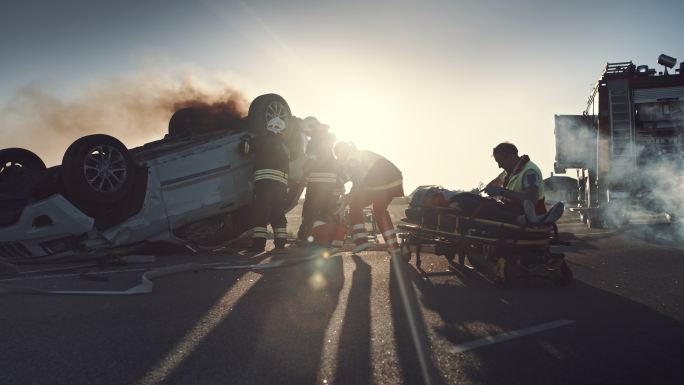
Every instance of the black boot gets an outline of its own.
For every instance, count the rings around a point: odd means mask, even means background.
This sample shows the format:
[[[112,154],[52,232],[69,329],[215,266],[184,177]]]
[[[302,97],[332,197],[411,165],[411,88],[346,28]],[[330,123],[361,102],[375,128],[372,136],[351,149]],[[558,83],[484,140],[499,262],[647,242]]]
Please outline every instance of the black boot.
[[[276,249],[284,249],[286,244],[286,239],[280,238],[276,238],[274,241],[275,250]]]
[[[247,250],[251,252],[263,252],[265,249],[266,239],[264,238],[254,238],[252,239],[252,243],[251,245]]]

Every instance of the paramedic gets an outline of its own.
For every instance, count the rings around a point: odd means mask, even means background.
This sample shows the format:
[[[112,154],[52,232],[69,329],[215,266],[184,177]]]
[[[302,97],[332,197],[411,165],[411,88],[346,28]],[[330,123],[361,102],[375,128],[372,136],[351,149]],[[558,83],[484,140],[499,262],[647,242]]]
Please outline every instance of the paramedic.
[[[517,207],[522,208],[524,201],[529,201],[533,203],[536,214],[540,215],[546,213],[544,202],[544,186],[541,172],[538,166],[531,161],[528,155],[519,156],[517,147],[510,143],[501,143],[493,149],[493,156],[499,167],[504,170],[499,176],[492,181],[485,187],[484,192],[491,196],[500,196],[505,204]]]
[[[510,143],[500,143],[493,150],[493,156],[499,167],[505,170],[482,190],[489,196],[500,196],[508,213],[515,213],[515,209],[520,213],[524,213],[526,222],[554,222],[562,216],[564,207],[559,201],[548,213],[545,206],[544,185],[541,171],[537,165],[533,163],[527,155],[519,156],[517,147]]]
[[[352,251],[354,253],[366,250],[369,246],[363,211],[364,207],[372,204],[374,217],[378,227],[382,234],[390,254],[394,257],[399,255],[399,248],[395,231],[387,208],[393,198],[404,196],[402,173],[396,166],[382,156],[369,151],[358,150],[351,142],[338,142],[334,147],[334,154],[343,172],[352,180],[352,187],[350,193],[344,197],[340,212],[349,202],[349,220],[352,226],[352,237],[356,246]]]
[[[289,153],[282,134],[286,127],[285,121],[276,117],[268,121],[266,132],[258,135],[253,145],[245,141],[240,144],[240,150],[244,153],[254,153],[254,171],[253,175],[254,189],[254,199],[252,207],[251,220],[253,228],[252,243],[248,250],[258,252],[264,252],[267,236],[267,224],[271,224],[274,234],[274,244],[276,249],[284,249],[287,238],[285,210],[289,167]]]

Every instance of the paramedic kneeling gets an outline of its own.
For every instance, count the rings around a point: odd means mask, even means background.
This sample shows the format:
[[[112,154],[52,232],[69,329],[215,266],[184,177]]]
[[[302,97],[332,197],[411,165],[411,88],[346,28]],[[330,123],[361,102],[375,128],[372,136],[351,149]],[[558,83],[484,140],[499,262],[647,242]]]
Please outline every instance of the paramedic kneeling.
[[[489,183],[482,191],[491,197],[501,197],[502,203],[490,198],[486,198],[470,193],[459,193],[450,199],[450,207],[460,209],[462,214],[475,218],[479,218],[511,223],[524,224],[540,222],[554,222],[563,214],[563,203],[556,204],[549,213],[546,213],[544,202],[544,189],[541,171],[526,155],[518,156],[518,149],[512,143],[501,143],[494,148],[493,155],[499,167],[504,169],[503,173]]]
[[[501,143],[493,149],[493,156],[499,167],[505,170],[498,177],[491,181],[483,191],[488,195],[493,196],[500,196],[505,204],[517,207],[522,208],[524,201],[531,201],[534,205],[534,210],[537,215],[542,215],[546,213],[546,209],[544,203],[544,188],[541,171],[537,165],[533,163],[527,155],[519,156],[517,147],[510,143]]]

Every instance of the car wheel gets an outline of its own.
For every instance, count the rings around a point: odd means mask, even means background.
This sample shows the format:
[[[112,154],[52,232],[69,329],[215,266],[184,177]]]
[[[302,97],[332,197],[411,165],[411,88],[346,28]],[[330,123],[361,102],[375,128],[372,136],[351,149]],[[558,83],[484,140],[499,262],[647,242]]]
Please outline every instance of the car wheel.
[[[169,136],[175,137],[201,134],[223,130],[240,129],[244,129],[244,124],[238,112],[229,108],[207,107],[188,107],[177,110],[169,120],[168,131]]]
[[[63,158],[61,172],[66,191],[72,197],[96,204],[112,203],[122,200],[132,188],[134,175],[133,169],[134,163],[128,150],[119,140],[107,135],[97,134],[83,137],[75,141],[66,151]]]
[[[22,148],[8,148],[0,150],[0,182],[7,182],[20,176],[38,173],[43,171],[47,168],[44,163],[37,155],[30,151]]]
[[[266,130],[267,123],[272,119],[277,117],[283,120],[286,124],[290,124],[291,112],[289,107],[284,98],[276,94],[265,94],[254,99],[249,108],[248,117],[250,131],[251,130],[258,133],[263,132]]]

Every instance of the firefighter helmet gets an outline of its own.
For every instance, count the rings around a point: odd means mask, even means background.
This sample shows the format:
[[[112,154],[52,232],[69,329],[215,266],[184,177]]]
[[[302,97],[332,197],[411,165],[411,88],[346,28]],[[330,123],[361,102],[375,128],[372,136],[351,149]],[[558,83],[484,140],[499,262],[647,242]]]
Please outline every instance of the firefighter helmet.
[[[271,132],[278,134],[282,133],[286,128],[287,127],[285,121],[278,117],[275,117],[268,121],[266,129]]]
[[[316,131],[327,131],[330,126],[323,124],[318,121],[318,119],[312,116],[309,116],[301,121],[301,127],[303,132],[309,136]]]
[[[333,150],[334,155],[337,160],[341,162],[345,162],[349,156],[351,154],[357,150],[355,146],[352,142],[346,142],[342,141],[336,143]]]

